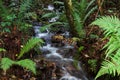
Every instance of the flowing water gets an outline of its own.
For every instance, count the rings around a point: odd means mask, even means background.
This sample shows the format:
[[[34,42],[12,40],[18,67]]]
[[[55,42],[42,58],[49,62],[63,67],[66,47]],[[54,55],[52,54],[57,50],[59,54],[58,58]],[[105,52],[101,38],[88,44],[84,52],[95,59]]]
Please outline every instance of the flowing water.
[[[37,38],[41,38],[45,40],[45,45],[39,49],[42,51],[42,52],[44,56],[47,60],[55,62],[57,66],[58,65],[62,70],[62,72],[63,74],[59,80],[88,80],[85,73],[84,72],[81,66],[81,64],[79,61],[77,64],[77,69],[73,66],[74,62],[74,61],[73,57],[68,54],[74,53],[75,55],[75,51],[74,46],[64,45],[60,46],[56,46],[56,43],[51,42],[51,38],[54,34],[50,32],[50,31],[46,29],[46,31],[44,32],[40,32],[41,25],[35,25],[34,27],[35,35]],[[67,32],[65,32],[60,35],[63,35],[67,37],[69,37],[69,32],[65,31]],[[57,20],[52,18],[50,21],[51,22],[53,22]],[[48,9],[52,10],[55,9],[50,6],[48,8]],[[50,80],[55,80],[51,78]]]
[[[43,53],[44,57],[50,61],[54,61],[55,63],[59,65],[59,68],[60,66],[63,72],[63,76],[59,79],[62,80],[88,80],[83,70],[82,70],[80,62],[79,62],[77,66],[78,66],[78,69],[75,70],[75,68],[73,68],[73,65],[74,61],[72,57],[73,56],[69,56],[65,57],[65,55],[69,55],[69,52],[73,51],[74,53],[74,47],[72,46],[66,45],[59,47],[60,46],[56,47],[54,44],[54,43],[51,42],[51,36],[55,35],[54,34],[49,32],[47,29],[46,32],[40,32],[40,28],[41,26],[36,25],[35,27],[34,25],[35,34],[37,35],[34,35],[38,38],[40,38],[44,39],[46,44],[42,47],[40,49]],[[66,35],[65,34],[68,36],[68,32],[67,34],[65,33],[62,35]],[[44,54],[45,52],[45,56]]]

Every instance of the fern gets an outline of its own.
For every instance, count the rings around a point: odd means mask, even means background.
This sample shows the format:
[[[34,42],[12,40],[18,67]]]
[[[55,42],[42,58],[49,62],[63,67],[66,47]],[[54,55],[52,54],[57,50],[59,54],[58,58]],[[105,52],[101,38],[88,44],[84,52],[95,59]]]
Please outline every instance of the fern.
[[[91,0],[89,4],[87,0],[80,0],[80,2],[76,1],[78,0],[73,0],[73,11],[72,15],[73,15],[75,21],[74,22],[76,27],[77,33],[80,35],[78,36],[83,38],[85,35],[85,31],[83,29],[84,24],[86,20],[90,15],[90,14],[96,10],[97,8],[97,6],[91,8],[91,7],[95,1],[96,0]]]
[[[38,44],[40,44],[45,43],[41,40],[43,39],[36,38],[32,38],[30,39],[29,39],[27,43],[24,45],[23,44],[23,48],[22,48],[18,57],[18,59],[22,57],[23,55],[29,51],[31,51],[29,50],[33,48]]]
[[[50,23],[41,27],[40,30],[42,32],[51,27],[51,26],[63,24],[62,22],[52,22],[54,23]]]
[[[106,57],[107,57],[115,51],[119,49],[120,45],[119,41],[120,43],[120,30],[119,32],[120,28],[120,23],[119,25],[120,21],[117,17],[113,16],[104,16],[100,18],[93,22],[92,25],[96,25],[100,26],[100,29],[101,27],[104,31],[105,37],[109,37],[109,41],[104,47],[104,48],[108,47],[106,53],[107,54]]]
[[[99,71],[96,77],[94,78],[96,79],[101,76],[105,74],[110,74],[114,76],[118,75],[116,74],[120,75],[120,61],[119,63],[120,59],[120,54],[118,57],[118,55],[114,55],[116,56],[111,57],[111,61],[107,60],[106,60],[102,62],[102,66]]]
[[[8,14],[8,9],[3,5],[3,1],[1,0],[0,1],[0,12],[1,16],[4,16]]]
[[[82,22],[84,23],[84,22],[90,15],[92,13],[98,8],[96,7],[98,6],[90,7],[94,4],[95,0],[91,0],[88,4],[88,1],[86,0],[82,0],[79,2],[78,2],[75,0],[73,0],[74,9],[73,9],[75,13],[76,11],[77,15],[78,13],[80,17]]]
[[[1,63],[1,67],[6,73],[6,70],[10,68],[14,63],[14,61],[13,61],[8,58],[2,58]]]
[[[21,66],[29,70],[31,70],[35,75],[36,73],[36,68],[35,70],[36,65],[33,61],[29,59],[24,59],[26,60],[21,60],[17,62],[16,63],[16,64]]]
[[[27,69],[31,71],[35,74],[36,74],[36,65],[32,60],[28,59],[26,59],[18,61],[14,61],[8,58],[2,58],[1,63],[1,67],[6,73],[6,69],[7,70],[13,65],[18,65]]]
[[[19,11],[17,15],[18,15],[18,18],[17,23],[20,24],[21,24],[21,22],[24,18],[25,14],[28,12],[32,5],[32,0],[22,0],[22,2],[20,4]]]
[[[43,15],[42,14],[42,18],[49,18],[57,16],[55,12],[51,12],[47,13]]]
[[[102,48],[107,48],[106,53],[106,59],[107,60],[103,61],[102,66],[97,75],[95,79],[96,79],[101,76],[105,74],[113,74],[111,75],[115,76],[117,72],[118,75],[120,75],[120,61],[119,63],[120,59],[120,21],[117,17],[113,16],[104,16],[96,20],[92,23],[92,25],[96,25],[103,29],[104,30],[105,38],[109,38],[109,42]]]
[[[32,0],[22,0],[21,4],[20,5],[20,10],[19,8],[20,13],[24,13],[29,10],[32,4]]]

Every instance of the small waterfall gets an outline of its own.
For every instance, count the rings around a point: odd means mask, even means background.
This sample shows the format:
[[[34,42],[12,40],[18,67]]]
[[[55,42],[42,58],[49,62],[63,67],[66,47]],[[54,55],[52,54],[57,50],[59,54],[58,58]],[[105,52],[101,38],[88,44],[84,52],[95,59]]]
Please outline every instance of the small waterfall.
[[[34,26],[35,34],[37,35],[34,35],[38,38],[41,38],[45,40],[46,44],[47,45],[45,45],[39,49],[44,52],[47,51],[46,55],[45,53],[45,58],[51,61],[55,61],[57,64],[61,64],[61,68],[63,69],[63,73],[64,75],[59,79],[62,80],[88,80],[86,76],[85,75],[84,71],[82,69],[80,64],[78,64],[79,69],[78,73],[79,72],[77,75],[77,77],[70,74],[69,71],[68,69],[67,71],[67,66],[69,69],[69,66],[75,61],[71,58],[73,57],[65,58],[67,57],[62,57],[64,56],[60,53],[62,50],[64,53],[64,48],[65,50],[69,49],[73,49],[75,47],[71,46],[65,45],[61,47],[56,47],[51,45],[54,43],[51,43],[51,36],[55,35],[54,34],[49,32],[49,30],[47,30],[44,32],[40,32],[40,27],[42,26],[38,25],[40,26]],[[68,37],[68,32],[67,32],[67,36],[66,33],[62,34],[65,35]],[[60,50],[60,52],[58,51]],[[79,75],[80,73],[80,77]]]
[[[74,61],[72,57],[73,56],[65,57],[65,55],[68,55],[70,54],[68,53],[67,52],[74,51],[74,46],[65,45],[60,47],[57,47],[52,44],[55,44],[51,42],[51,38],[54,34],[50,32],[49,31],[47,28],[45,32],[40,32],[41,25],[34,25],[35,37],[44,39],[46,44],[47,45],[45,45],[39,49],[42,51],[45,58],[50,61],[54,61],[57,65],[58,63],[60,68],[61,67],[63,74],[63,76],[58,80],[88,80],[83,70],[82,69],[81,65],[80,64],[79,62],[78,65],[79,70],[75,69],[73,66]],[[62,34],[63,35],[67,37],[69,37],[69,31],[68,33],[67,31]],[[55,9],[51,7],[54,7],[50,5],[49,4],[48,9],[52,10]],[[50,21],[53,22],[55,21]],[[51,20],[53,20],[52,18]],[[45,51],[45,55],[44,53]],[[66,54],[65,53],[66,51]]]

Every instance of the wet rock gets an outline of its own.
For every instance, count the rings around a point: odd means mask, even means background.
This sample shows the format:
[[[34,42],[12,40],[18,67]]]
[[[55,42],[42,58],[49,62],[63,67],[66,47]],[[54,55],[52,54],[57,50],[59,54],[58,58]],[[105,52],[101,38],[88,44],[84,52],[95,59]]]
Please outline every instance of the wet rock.
[[[52,43],[52,45],[50,46],[57,47],[63,47],[65,45],[62,43]]]
[[[76,50],[69,48],[62,48],[56,51],[58,52],[58,53],[62,55],[62,56],[66,58],[70,58],[72,56],[76,53]]]

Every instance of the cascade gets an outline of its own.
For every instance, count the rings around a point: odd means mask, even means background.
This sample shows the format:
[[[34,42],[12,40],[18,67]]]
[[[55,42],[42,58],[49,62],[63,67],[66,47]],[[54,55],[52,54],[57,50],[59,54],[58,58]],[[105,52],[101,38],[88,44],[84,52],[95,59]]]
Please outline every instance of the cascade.
[[[73,66],[74,60],[72,56],[65,56],[70,54],[68,53],[70,52],[74,52],[74,46],[66,45],[61,46],[59,47],[60,46],[55,46],[54,43],[51,42],[51,38],[54,34],[55,36],[55,34],[51,32],[50,32],[47,28],[45,32],[40,32],[41,25],[34,25],[35,37],[44,39],[45,40],[45,44],[44,46],[40,48],[41,52],[43,52],[44,57],[48,60],[51,61],[56,62],[54,63],[59,64],[59,67],[61,67],[63,75],[59,80],[88,80],[85,73],[84,72],[81,66],[81,64],[79,61],[77,66],[78,68],[79,69],[75,69]],[[67,31],[61,34],[65,36],[68,37],[69,37],[69,32]],[[54,9],[53,6],[49,5],[48,8],[48,9],[52,10]],[[53,22],[57,20],[53,18],[57,18],[55,17],[54,17],[48,22]],[[44,56],[44,52],[46,52],[45,54]],[[55,80],[53,79],[51,78],[51,80]]]

